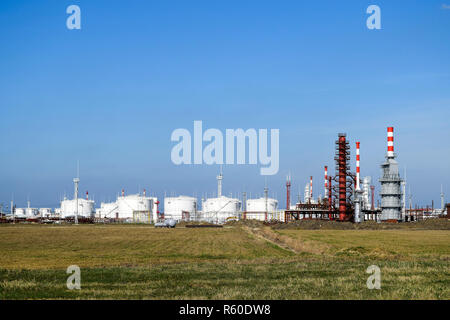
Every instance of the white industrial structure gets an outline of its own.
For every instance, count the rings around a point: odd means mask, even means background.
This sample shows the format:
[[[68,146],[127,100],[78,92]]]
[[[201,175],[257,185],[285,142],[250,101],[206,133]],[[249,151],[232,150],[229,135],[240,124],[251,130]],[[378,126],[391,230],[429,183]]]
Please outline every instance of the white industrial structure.
[[[305,185],[304,194],[304,203],[309,203],[311,199],[310,196],[310,185],[308,184]]]
[[[371,207],[371,192],[370,188],[371,182],[371,177],[369,176],[367,176],[363,178],[362,190],[363,192],[362,199],[363,197],[363,208],[367,210],[369,210]]]
[[[117,202],[107,203],[102,202],[99,209],[98,207],[96,210],[96,217],[99,218],[115,218],[117,214],[118,210]]]
[[[173,219],[177,221],[181,221],[182,220],[187,221],[192,220],[196,218],[197,208],[197,199],[193,197],[185,196],[179,196],[177,197],[166,197],[164,200],[164,217]]]
[[[42,217],[48,218],[53,216],[53,210],[50,208],[40,208],[39,211],[39,216]]]
[[[30,206],[30,202],[28,199],[27,203],[27,207],[25,208],[16,208],[15,211],[15,218],[22,218],[31,219],[38,218],[39,216],[39,211],[37,208],[33,208]]]
[[[14,214],[15,218],[26,218],[26,208],[15,208]]]
[[[150,223],[152,221],[153,199],[144,195],[136,194],[129,195],[125,196],[122,192],[122,196],[118,197],[116,202],[118,207],[115,218],[131,222],[146,222]]]
[[[274,219],[274,214],[277,212],[278,202],[276,199],[262,197],[257,199],[248,199],[246,202],[246,210],[245,214],[247,219],[251,219],[263,221],[270,220]]]
[[[400,178],[398,164],[395,159],[396,155],[394,153],[394,127],[387,127],[388,150],[386,156],[386,161],[381,166],[382,172],[382,176],[379,180],[381,184],[381,189],[380,193],[381,199],[381,221],[401,221],[402,202],[401,200],[402,194],[401,185],[402,179]]]
[[[61,203],[60,207],[58,211],[60,218],[74,218],[77,222],[78,217],[87,218],[93,218],[95,212],[94,207],[94,201],[86,199],[80,199],[76,198],[71,200],[65,198]]]
[[[238,199],[221,196],[222,197],[208,199],[203,203],[202,208],[202,212],[201,219],[213,223],[217,223],[221,224],[225,222],[230,219],[240,219],[240,207],[241,203]]]
[[[28,218],[35,218],[39,217],[39,210],[36,208],[31,208],[29,207],[25,209],[27,219]]]
[[[241,203],[239,199],[231,198],[222,196],[222,179],[223,181],[222,169],[218,177],[217,175],[218,187],[218,197],[208,199],[202,203],[202,210],[199,216],[199,220],[208,221],[206,222],[222,224],[231,219],[240,219],[240,211]]]

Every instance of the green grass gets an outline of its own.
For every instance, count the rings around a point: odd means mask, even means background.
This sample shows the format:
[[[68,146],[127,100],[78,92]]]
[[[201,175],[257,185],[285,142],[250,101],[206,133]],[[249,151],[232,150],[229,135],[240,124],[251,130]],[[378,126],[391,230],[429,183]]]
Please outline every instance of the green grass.
[[[450,232],[443,230],[275,230],[265,227],[251,230],[237,226],[218,229],[192,229],[178,228],[171,230],[132,225],[97,226],[39,226],[0,226],[0,299],[241,299],[450,299],[449,248]],[[81,290],[68,290],[66,268],[73,263],[81,267]],[[366,268],[374,263],[381,268],[381,290],[368,290]]]

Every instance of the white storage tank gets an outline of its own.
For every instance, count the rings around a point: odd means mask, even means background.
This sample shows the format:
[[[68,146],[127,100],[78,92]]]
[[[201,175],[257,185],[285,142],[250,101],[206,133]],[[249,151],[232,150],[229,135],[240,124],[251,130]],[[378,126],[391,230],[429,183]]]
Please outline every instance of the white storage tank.
[[[40,208],[39,211],[39,215],[42,217],[51,217],[53,214],[53,212],[51,208]]]
[[[134,195],[120,196],[117,201],[118,210],[114,218],[123,219],[131,221],[135,221],[139,216],[138,220],[141,220],[147,218],[147,220],[150,220],[152,211],[153,203],[153,199],[149,197],[139,195],[138,193]]]
[[[203,203],[202,210],[202,219],[212,223],[217,223],[221,224],[226,222],[229,219],[239,219],[239,212],[241,203],[238,199],[221,196],[222,197],[208,199]]]
[[[197,199],[193,197],[185,196],[180,196],[176,197],[166,197],[164,200],[164,218],[171,218],[177,221],[186,220],[190,220],[194,218],[196,214],[197,208]]]
[[[99,207],[96,211],[96,216],[99,218],[116,218],[118,211],[118,206],[116,202],[108,203],[103,203],[102,201],[100,208]]]
[[[35,218],[39,216],[39,210],[36,208],[31,208],[27,207],[29,208],[25,208],[25,213],[27,218]]]
[[[15,210],[14,214],[16,218],[26,218],[26,208],[15,208]]]
[[[79,197],[78,202],[78,212],[76,212],[76,206],[77,208],[76,202],[77,200],[68,200],[66,199],[61,202],[60,213],[61,218],[74,217],[77,213],[79,217],[92,218],[95,212],[94,207],[94,201],[80,198]]]
[[[267,218],[268,219],[272,219],[273,214],[277,211],[278,202],[276,199],[268,198],[267,201],[267,208],[266,205],[266,198],[259,198],[257,199],[248,199],[246,203],[247,203],[246,210],[247,208],[246,215],[246,219],[251,219],[263,221]],[[265,216],[267,211],[267,217]]]
[[[266,207],[266,199],[264,198],[260,198],[256,199],[248,199],[246,203],[247,203],[247,212],[264,212],[269,211],[267,212],[272,212],[277,210],[278,202],[276,199],[268,198],[267,201],[267,210]]]

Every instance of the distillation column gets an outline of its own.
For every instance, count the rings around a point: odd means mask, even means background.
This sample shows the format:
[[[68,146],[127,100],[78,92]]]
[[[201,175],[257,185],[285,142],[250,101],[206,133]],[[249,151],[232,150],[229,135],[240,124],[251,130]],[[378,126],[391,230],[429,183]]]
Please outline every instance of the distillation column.
[[[401,212],[402,208],[401,199],[402,194],[401,187],[402,180],[399,174],[399,169],[397,161],[395,160],[396,156],[394,153],[394,127],[387,127],[387,141],[388,147],[386,156],[386,160],[381,166],[382,176],[379,180],[381,184],[380,197],[381,195],[381,221],[401,221]]]

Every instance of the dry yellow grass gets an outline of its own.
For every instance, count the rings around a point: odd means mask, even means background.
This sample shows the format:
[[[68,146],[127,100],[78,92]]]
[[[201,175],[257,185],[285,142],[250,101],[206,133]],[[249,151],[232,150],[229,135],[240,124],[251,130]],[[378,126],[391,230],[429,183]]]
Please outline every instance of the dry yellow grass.
[[[125,266],[143,266],[155,264],[209,261],[230,259],[244,260],[265,257],[284,257],[286,253],[263,240],[254,238],[236,228],[208,229],[203,228],[195,229],[178,228],[172,229],[156,229],[149,226],[123,225],[94,226],[90,225],[66,226],[37,226],[18,225],[1,227],[0,240],[0,269],[49,269],[66,268],[73,263],[82,267]]]
[[[357,255],[371,257],[398,259],[429,259],[450,260],[450,231],[446,230],[412,230],[402,229],[400,230],[277,230],[276,232],[283,236],[287,236],[294,240],[313,246],[322,244],[328,247],[328,252],[337,255]]]
[[[131,299],[449,299],[450,278],[449,271],[449,231],[439,230],[275,230],[260,224],[252,227],[238,226],[215,229],[155,229],[149,226],[129,225],[110,225],[50,226],[30,225],[0,226],[0,299],[46,299],[50,298]],[[81,290],[66,290],[66,267],[72,264],[81,266]],[[382,290],[368,290],[366,268],[373,264],[379,265],[382,273]]]
[[[271,227],[265,226],[254,228],[246,226],[243,226],[243,229],[250,233],[260,237],[277,245],[284,249],[289,250],[295,253],[302,253],[321,254],[319,255],[325,254],[329,251],[330,245],[324,243],[309,241],[305,241],[297,236],[298,237],[294,237],[287,235],[285,235],[279,232],[275,232]]]

